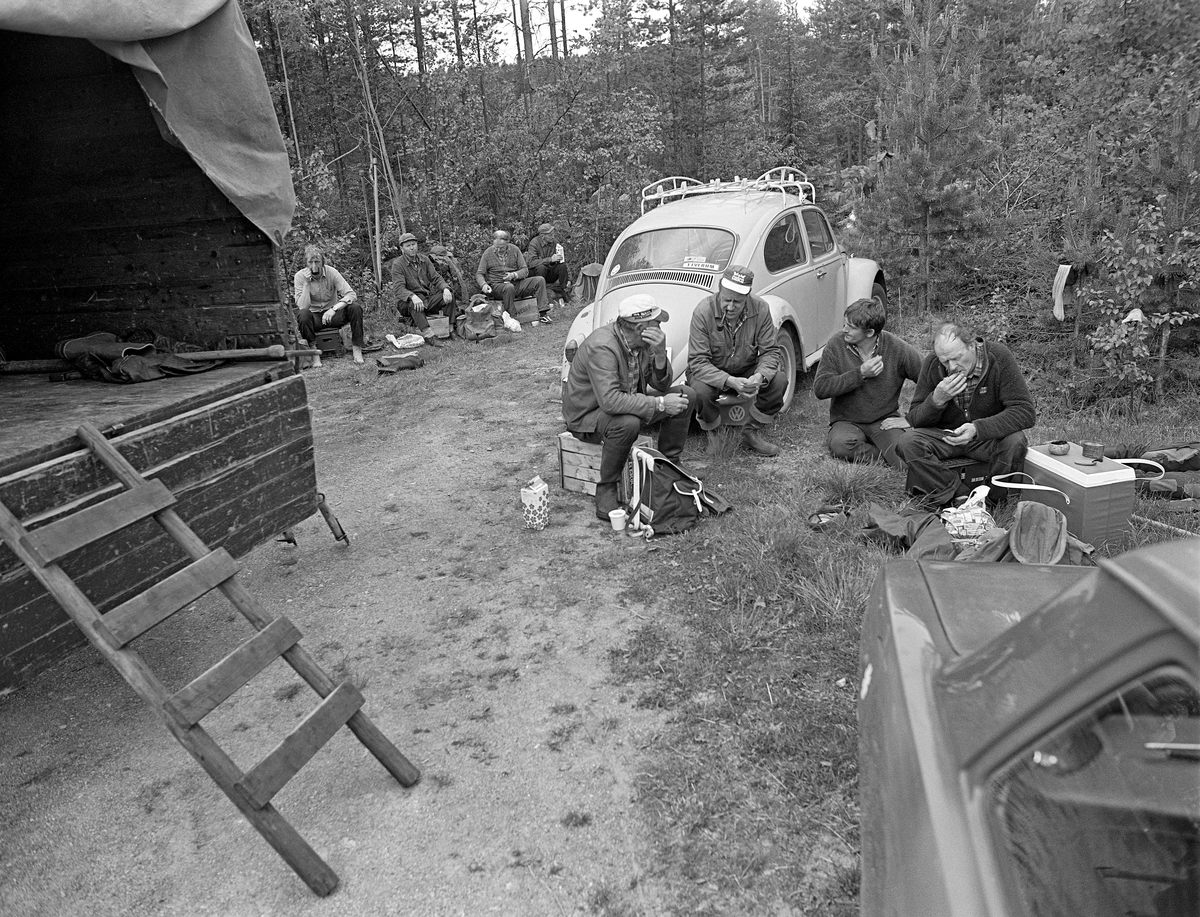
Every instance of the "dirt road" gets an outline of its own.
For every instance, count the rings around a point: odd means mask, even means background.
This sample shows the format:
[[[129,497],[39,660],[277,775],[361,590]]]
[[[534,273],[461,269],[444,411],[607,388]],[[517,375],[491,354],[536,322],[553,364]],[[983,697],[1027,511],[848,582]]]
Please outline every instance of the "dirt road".
[[[549,400],[563,325],[476,345],[454,345],[418,371],[383,377],[339,359],[307,375],[314,412],[319,483],[352,539],[349,548],[336,544],[318,516],[298,527],[299,545],[266,544],[245,559],[246,582],[269,610],[290,616],[322,663],[364,688],[367,713],[423,772],[422,782],[407,791],[394,782],[345,729],[275,799],[277,807],[340,875],[341,885],[330,898],[316,898],[243,819],[116,674],[85,647],[0,702],[0,914],[25,917],[179,915],[461,915],[660,914],[667,909],[650,861],[632,787],[642,749],[662,728],[661,711],[636,708],[632,688],[614,683],[607,657],[655,612],[624,591],[647,544],[605,532],[593,518],[590,501],[558,489],[555,436],[561,428],[559,405]],[[247,768],[311,709],[315,696],[280,662],[205,722]],[[170,684],[182,684],[247,636],[249,626],[224,602],[207,600],[140,640],[139,648]],[[540,533],[522,528],[518,488],[536,473],[553,484],[550,526]]]

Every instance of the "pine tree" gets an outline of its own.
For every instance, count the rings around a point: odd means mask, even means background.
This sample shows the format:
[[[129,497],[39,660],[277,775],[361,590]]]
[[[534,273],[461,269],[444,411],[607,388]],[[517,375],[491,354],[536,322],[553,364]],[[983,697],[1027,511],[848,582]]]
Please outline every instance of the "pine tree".
[[[879,85],[882,149],[890,156],[875,193],[867,200],[862,217],[868,232],[886,231],[894,237],[892,266],[915,281],[920,309],[931,307],[937,277],[959,276],[964,267],[955,260],[962,238],[980,228],[975,179],[991,153],[985,135],[988,118],[980,100],[978,55],[973,36],[961,28],[953,7],[939,13],[933,0],[926,0],[920,15],[909,0],[904,8],[905,37],[889,60],[877,55],[876,70]]]

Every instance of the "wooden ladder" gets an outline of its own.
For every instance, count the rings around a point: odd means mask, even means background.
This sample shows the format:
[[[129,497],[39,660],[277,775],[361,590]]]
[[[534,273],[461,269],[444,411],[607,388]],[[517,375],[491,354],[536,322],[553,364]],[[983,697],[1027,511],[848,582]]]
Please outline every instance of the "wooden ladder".
[[[0,501],[0,534],[7,545],[50,592],[93,644],[122,675],[257,830],[319,897],[336,889],[338,876],[269,802],[344,724],[361,742],[404,787],[416,785],[421,774],[362,712],[363,695],[349,683],[336,684],[300,644],[301,633],[286,617],[270,618],[240,580],[238,563],[222,548],[211,551],[172,508],[175,498],[163,482],[144,478],[92,424],[78,427],[77,435],[127,490],[34,530],[28,530]],[[324,700],[257,765],[244,774],[199,722],[281,655]],[[102,615],[57,562],[73,551],[151,516],[194,562]],[[171,693],[129,644],[132,640],[212,590],[218,588],[258,631],[254,636],[181,690]]]

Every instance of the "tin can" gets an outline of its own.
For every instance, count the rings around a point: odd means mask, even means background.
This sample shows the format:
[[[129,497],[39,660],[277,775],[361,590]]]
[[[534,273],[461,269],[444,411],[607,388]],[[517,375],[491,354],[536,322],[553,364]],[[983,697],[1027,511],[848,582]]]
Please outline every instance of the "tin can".
[[[1081,442],[1080,445],[1083,457],[1088,459],[1099,460],[1104,459],[1104,446],[1102,443],[1090,442]]]

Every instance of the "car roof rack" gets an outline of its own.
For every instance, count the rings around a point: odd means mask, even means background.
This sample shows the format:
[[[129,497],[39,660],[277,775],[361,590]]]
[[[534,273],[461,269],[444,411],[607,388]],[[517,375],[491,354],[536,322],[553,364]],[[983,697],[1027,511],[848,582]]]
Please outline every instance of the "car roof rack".
[[[805,173],[788,167],[778,167],[764,173],[755,179],[735,177],[732,181],[713,180],[707,183],[685,176],[670,176],[643,187],[641,197],[641,214],[659,205],[690,197],[716,193],[766,191],[777,191],[783,194],[795,194],[803,201],[815,204],[815,189]]]

